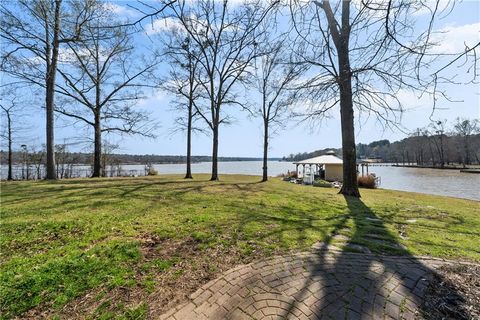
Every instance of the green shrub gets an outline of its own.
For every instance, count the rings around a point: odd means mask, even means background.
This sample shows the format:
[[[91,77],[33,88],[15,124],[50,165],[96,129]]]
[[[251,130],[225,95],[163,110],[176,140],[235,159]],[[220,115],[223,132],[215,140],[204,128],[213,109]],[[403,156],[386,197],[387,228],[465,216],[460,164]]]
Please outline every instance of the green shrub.
[[[313,186],[320,187],[332,187],[332,184],[330,182],[323,180],[322,180],[318,179],[320,180],[316,180],[313,182]]]

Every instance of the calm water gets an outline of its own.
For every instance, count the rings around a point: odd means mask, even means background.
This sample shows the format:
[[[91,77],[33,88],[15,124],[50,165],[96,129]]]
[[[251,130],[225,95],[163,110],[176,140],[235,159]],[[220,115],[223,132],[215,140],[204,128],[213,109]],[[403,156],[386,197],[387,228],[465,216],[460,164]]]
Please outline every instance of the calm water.
[[[457,170],[444,170],[417,168],[408,168],[384,166],[372,166],[369,171],[374,173],[381,178],[381,188],[456,197],[476,200],[480,200],[480,174],[462,173]],[[261,175],[262,171],[262,161],[245,161],[243,162],[219,162],[219,170],[220,174],[234,174]],[[283,162],[273,161],[269,163],[269,175],[274,176],[291,171],[295,170],[295,165],[288,162]],[[155,164],[154,167],[160,174],[183,174],[185,170],[185,164]],[[211,162],[204,162],[192,164],[192,173],[209,173],[211,169]],[[122,172],[142,174],[144,167],[143,165],[122,165]],[[75,168],[81,172],[78,176],[88,176],[90,173],[90,168],[86,166],[78,166]],[[6,178],[6,166],[1,166],[1,174],[2,178]]]
[[[370,172],[374,172],[381,177],[381,188],[397,190],[449,196],[476,200],[480,200],[480,174],[466,173],[462,173],[457,170],[445,170],[421,168],[387,167],[375,167],[370,167]]]
[[[446,170],[415,168],[410,168],[383,166],[373,166],[369,168],[369,172],[373,172],[382,179],[380,188],[449,196],[476,200],[480,200],[480,174],[462,173],[457,170]],[[238,174],[261,175],[262,169],[262,161],[250,161],[246,162],[219,162],[219,172],[225,174]],[[287,172],[287,170],[294,171],[296,166],[291,163],[274,161],[269,163],[269,175],[274,176]],[[161,173],[184,173],[184,165],[172,164],[155,165],[155,168]],[[211,162],[192,164],[192,173],[209,173],[211,168]]]

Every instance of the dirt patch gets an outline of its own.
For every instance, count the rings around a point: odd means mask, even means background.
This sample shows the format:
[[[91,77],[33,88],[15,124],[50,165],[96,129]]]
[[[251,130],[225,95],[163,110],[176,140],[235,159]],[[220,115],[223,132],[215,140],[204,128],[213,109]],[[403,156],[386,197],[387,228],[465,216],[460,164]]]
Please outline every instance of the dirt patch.
[[[50,318],[57,314],[61,319],[75,319],[98,318],[102,315],[110,314],[117,315],[125,314],[146,303],[145,318],[152,319],[157,317],[174,306],[187,300],[190,294],[207,282],[215,278],[221,273],[239,264],[250,262],[251,258],[245,257],[240,253],[229,247],[218,245],[209,246],[193,238],[189,238],[181,240],[165,239],[155,235],[143,235],[137,238],[140,243],[141,260],[135,268],[134,281],[132,285],[116,287],[112,289],[105,286],[93,290],[63,306],[60,310],[54,311],[51,305],[43,305],[31,310],[21,317],[29,319]]]
[[[438,269],[438,273],[432,281],[426,293],[424,305],[424,315],[426,319],[450,319],[461,320],[480,319],[480,266],[476,265],[458,265],[454,266],[444,266]]]

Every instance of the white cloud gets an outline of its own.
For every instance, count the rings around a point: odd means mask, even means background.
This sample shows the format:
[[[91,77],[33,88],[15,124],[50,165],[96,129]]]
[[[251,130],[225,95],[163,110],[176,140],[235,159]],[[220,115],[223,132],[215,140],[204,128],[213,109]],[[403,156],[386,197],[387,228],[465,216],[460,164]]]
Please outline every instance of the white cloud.
[[[250,2],[254,2],[254,1],[238,0],[228,0],[228,4],[232,6],[237,6],[245,4]]]
[[[268,0],[259,0],[261,1],[255,0],[228,0],[227,4],[229,7],[233,7],[240,6],[246,4],[254,4],[258,2],[262,3],[268,3]],[[223,4],[223,0],[213,0],[219,4]],[[193,4],[197,1],[195,0],[189,0],[190,4]]]
[[[145,26],[146,34],[148,35],[152,35],[164,32],[174,31],[180,31],[183,29],[183,25],[176,18],[169,17],[165,18],[161,18],[157,19],[150,23]],[[229,8],[235,8],[244,5],[253,4],[258,2],[262,3],[263,2],[268,3],[268,0],[228,0],[227,4]],[[195,15],[191,12],[190,22],[196,28],[206,28],[207,21],[202,19],[196,19]],[[223,30],[228,31],[234,31],[236,26],[230,25]],[[187,0],[190,6],[194,6],[197,0]],[[224,0],[213,0],[217,4],[221,4]]]
[[[34,56],[23,59],[21,58],[20,57],[20,61],[25,61],[23,62],[33,66],[37,66],[40,65],[45,64],[45,59],[42,58],[38,56]]]
[[[171,94],[161,89],[155,89],[146,94],[148,96],[144,99],[139,101],[138,103],[138,107],[143,108],[157,108],[155,107],[161,106],[168,105]]]
[[[173,18],[167,17],[168,18],[163,18],[155,20],[151,23],[145,26],[145,28],[147,35],[151,35],[159,33],[166,31],[180,30],[184,28],[183,27],[182,25],[178,20]]]
[[[414,16],[431,15],[434,11],[437,4],[437,0],[429,0],[424,2],[420,2],[416,4],[412,4],[415,8],[416,9],[413,13]],[[440,7],[436,10],[441,10],[446,8],[441,7],[442,3],[438,3],[440,4]],[[448,2],[443,5],[448,5]]]
[[[130,8],[124,6],[109,2],[108,2],[104,4],[104,6],[105,8],[110,11],[121,16],[133,17],[138,15],[138,12]]]
[[[444,27],[443,29],[436,30],[432,38],[433,43],[434,42],[438,44],[432,49],[432,53],[453,54],[462,52],[465,50],[465,46],[472,47],[480,41],[480,22],[478,23],[469,24],[457,26],[453,25]]]
[[[75,53],[72,49],[68,48],[64,48],[60,47],[59,51],[58,62],[61,64],[68,64],[75,63],[78,59]],[[81,48],[76,51],[79,56],[82,57],[82,60],[88,60],[90,61],[95,58],[93,58],[92,54],[88,49],[84,48]],[[106,51],[103,47],[100,47],[99,54],[99,60],[100,62],[104,62],[107,58],[108,53]]]

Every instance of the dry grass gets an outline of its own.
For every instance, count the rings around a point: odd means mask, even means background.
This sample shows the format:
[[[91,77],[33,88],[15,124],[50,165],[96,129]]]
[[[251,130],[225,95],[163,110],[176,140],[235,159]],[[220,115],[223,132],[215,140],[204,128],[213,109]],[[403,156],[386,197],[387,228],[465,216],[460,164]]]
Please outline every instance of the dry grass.
[[[358,183],[359,187],[373,189],[377,187],[375,177],[371,175],[368,175],[364,176],[359,176],[357,180],[358,180]]]
[[[460,320],[480,319],[480,265],[459,265],[455,266],[442,266],[427,290],[426,299],[424,303],[425,317],[429,319]]]
[[[216,275],[246,261],[241,254],[224,247],[218,246],[205,249],[201,248],[202,243],[196,239],[190,238],[184,240],[162,239],[156,235],[143,235],[139,237],[141,257],[140,263],[134,270],[135,283],[131,285],[112,288],[101,286],[90,291],[64,305],[60,310],[56,310],[47,304],[40,305],[28,311],[22,318],[31,319],[59,317],[63,319],[85,319],[86,315],[93,318],[100,318],[118,317],[121,313],[126,318],[130,318],[129,313],[133,316],[137,315],[141,318],[149,318],[154,319],[174,306],[187,300],[188,296],[204,284],[216,277]],[[143,305],[148,306],[145,310],[141,310]]]

